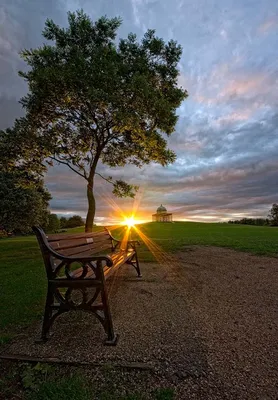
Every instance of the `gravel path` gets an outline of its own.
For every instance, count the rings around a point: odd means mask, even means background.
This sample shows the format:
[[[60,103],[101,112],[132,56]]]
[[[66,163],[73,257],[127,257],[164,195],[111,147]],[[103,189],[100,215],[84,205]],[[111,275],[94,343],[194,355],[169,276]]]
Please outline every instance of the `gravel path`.
[[[39,357],[57,357],[64,360],[94,361],[103,363],[136,362],[152,367],[150,371],[127,371],[111,368],[108,375],[95,369],[92,379],[101,387],[113,383],[115,390],[124,393],[127,386],[132,390],[148,393],[156,387],[174,387],[177,399],[256,399],[261,400],[278,399],[278,259],[261,257],[225,249],[212,247],[190,246],[174,256],[158,252],[159,263],[142,264],[143,279],[139,280],[135,277],[135,271],[129,266],[125,266],[109,281],[109,293],[115,329],[120,335],[117,347],[107,347],[100,345],[104,336],[100,324],[89,315],[72,314],[61,316],[54,325],[54,335],[48,343],[41,345],[34,345],[34,327],[23,333],[5,350],[12,354],[21,354]]]

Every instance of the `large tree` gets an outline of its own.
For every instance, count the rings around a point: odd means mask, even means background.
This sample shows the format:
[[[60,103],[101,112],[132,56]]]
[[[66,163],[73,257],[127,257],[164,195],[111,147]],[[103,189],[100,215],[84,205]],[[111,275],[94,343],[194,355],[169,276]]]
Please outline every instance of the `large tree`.
[[[36,49],[24,50],[21,55],[29,67],[28,72],[19,72],[29,84],[29,92],[21,101],[26,111],[26,118],[17,122],[20,128],[13,131],[14,137],[19,137],[24,149],[24,134],[28,144],[28,156],[25,161],[29,167],[33,163],[38,166],[38,158],[48,158],[50,164],[55,161],[66,165],[87,182],[88,211],[85,230],[90,232],[94,223],[95,209],[94,184],[96,174],[114,185],[113,193],[118,196],[134,196],[137,187],[120,180],[113,181],[111,177],[103,177],[98,171],[99,163],[114,167],[132,164],[139,167],[154,162],[165,166],[175,160],[175,153],[168,149],[166,139],[174,130],[177,119],[176,110],[187,96],[187,92],[178,86],[178,64],[183,50],[173,39],[167,43],[155,36],[155,30],[148,30],[141,41],[137,40],[136,35],[130,33],[127,38],[116,41],[116,33],[122,21],[118,18],[109,19],[104,17],[94,22],[82,11],[68,14],[68,28],[61,28],[51,20],[47,20],[43,34],[44,38],[52,42]]]

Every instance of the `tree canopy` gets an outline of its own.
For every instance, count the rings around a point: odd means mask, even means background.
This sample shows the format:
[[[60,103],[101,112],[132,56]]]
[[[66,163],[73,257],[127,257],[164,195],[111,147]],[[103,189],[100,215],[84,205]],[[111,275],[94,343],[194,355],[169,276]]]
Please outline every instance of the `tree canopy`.
[[[28,65],[28,71],[19,73],[28,82],[29,92],[21,101],[26,111],[26,117],[16,121],[14,128],[2,133],[2,142],[9,150],[10,160],[27,168],[42,172],[45,167],[44,159],[51,165],[55,162],[64,164],[85,180],[87,185],[88,211],[86,223],[86,232],[92,229],[95,213],[94,180],[96,174],[114,185],[113,193],[118,196],[134,196],[137,188],[121,180],[114,180],[99,173],[98,165],[105,164],[111,167],[123,166],[130,164],[141,167],[152,162],[165,166],[175,160],[175,153],[167,148],[167,138],[174,130],[177,120],[176,110],[187,96],[187,92],[178,86],[178,65],[182,52],[181,46],[171,39],[167,44],[162,39],[155,36],[155,30],[148,30],[140,42],[132,32],[126,39],[116,40],[117,31],[122,21],[118,18],[109,19],[104,17],[94,22],[82,10],[75,13],[68,13],[68,28],[61,28],[51,20],[47,20],[43,34],[44,38],[51,42],[36,49],[24,50],[21,55]],[[20,149],[18,156],[16,148]]]

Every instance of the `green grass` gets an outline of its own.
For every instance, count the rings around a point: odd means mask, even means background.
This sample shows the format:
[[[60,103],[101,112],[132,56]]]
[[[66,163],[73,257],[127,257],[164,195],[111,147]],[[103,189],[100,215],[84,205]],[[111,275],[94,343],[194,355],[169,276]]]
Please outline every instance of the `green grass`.
[[[19,332],[26,326],[36,319],[41,318],[45,301],[46,283],[45,273],[41,256],[35,236],[0,239],[0,279],[1,285],[0,318],[0,342],[5,343],[15,334]],[[149,223],[139,226],[140,230],[147,236],[158,244],[165,252],[175,252],[191,245],[206,245],[226,247],[242,251],[246,251],[256,254],[274,256],[278,256],[278,228],[241,225],[192,223],[188,222],[178,222],[174,223]],[[153,261],[154,257],[143,243],[139,250],[139,260],[144,261]],[[76,228],[68,231],[68,233],[80,232],[85,228]],[[115,236],[121,237],[121,229],[115,231]],[[134,229],[131,235],[133,239],[137,236]],[[96,231],[102,227],[95,227]]]
[[[67,399],[76,400],[92,400],[92,394],[88,384],[85,383],[81,376],[72,376],[69,378],[63,378],[58,381],[51,379],[46,381],[39,385],[37,390],[31,390],[24,398],[27,400],[69,400]]]
[[[17,237],[19,238],[3,239],[0,242],[0,270],[1,290],[0,313],[1,317],[0,324],[0,341],[4,342],[8,340],[9,336],[18,332],[31,321],[41,316],[43,307],[46,288],[46,281],[40,252],[35,237]]]
[[[204,245],[224,247],[242,251],[250,252],[259,255],[278,256],[278,228],[263,226],[236,225],[220,223],[205,223],[183,222],[177,222],[173,223],[149,223],[137,226],[146,236],[154,241],[166,252],[175,252],[181,250],[187,246],[194,245]],[[144,243],[139,250],[140,257],[151,262],[154,258],[150,253]],[[133,229],[132,235],[132,239],[138,238],[142,242]]]

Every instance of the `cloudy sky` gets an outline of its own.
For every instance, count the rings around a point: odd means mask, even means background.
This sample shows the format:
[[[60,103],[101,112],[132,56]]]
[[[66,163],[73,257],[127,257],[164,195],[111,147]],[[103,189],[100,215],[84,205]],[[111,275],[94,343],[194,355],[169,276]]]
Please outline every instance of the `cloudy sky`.
[[[148,27],[156,29],[156,34],[166,40],[175,39],[183,46],[183,54],[180,66],[180,84],[189,91],[189,97],[177,111],[180,117],[175,132],[169,140],[169,146],[177,153],[177,162],[166,168],[156,165],[148,166],[140,170],[132,168],[110,170],[101,166],[103,172],[141,186],[136,202],[138,206],[138,218],[150,220],[152,212],[162,203],[175,214],[173,218],[204,221],[218,221],[233,218],[266,216],[271,204],[278,201],[278,6],[278,0],[75,0],[2,0],[0,4],[0,129],[12,125],[14,118],[23,114],[17,100],[27,91],[25,84],[17,75],[17,70],[25,68],[17,53],[22,49],[36,47],[42,43],[41,31],[47,16],[64,26],[67,22],[66,12],[81,8],[94,19],[104,15],[122,17],[123,23],[118,35],[123,38],[131,31],[141,37]],[[85,216],[86,206],[84,181],[60,166],[50,170],[46,178],[47,185],[52,195],[51,209],[59,214],[76,213]],[[127,211],[132,209],[133,200],[113,198],[108,184],[97,181],[97,222],[116,222],[118,206]]]

